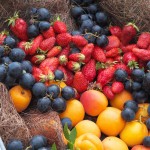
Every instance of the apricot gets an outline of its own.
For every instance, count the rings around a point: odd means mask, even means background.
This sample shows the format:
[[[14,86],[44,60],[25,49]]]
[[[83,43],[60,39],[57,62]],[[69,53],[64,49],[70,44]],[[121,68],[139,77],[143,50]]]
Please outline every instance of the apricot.
[[[142,145],[135,145],[134,148],[133,146],[131,150],[150,150],[150,148],[148,148]]]

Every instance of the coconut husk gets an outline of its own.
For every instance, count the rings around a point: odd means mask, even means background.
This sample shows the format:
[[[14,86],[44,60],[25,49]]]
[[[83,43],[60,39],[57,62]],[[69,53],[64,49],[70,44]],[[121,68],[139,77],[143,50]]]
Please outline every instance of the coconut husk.
[[[148,0],[99,0],[99,3],[102,9],[109,13],[111,17],[111,21],[116,25],[120,25],[122,26],[128,23],[128,22],[132,22],[135,23],[140,30],[140,32],[149,31],[150,31],[150,25],[149,27],[150,19],[149,15],[150,9],[150,1]]]

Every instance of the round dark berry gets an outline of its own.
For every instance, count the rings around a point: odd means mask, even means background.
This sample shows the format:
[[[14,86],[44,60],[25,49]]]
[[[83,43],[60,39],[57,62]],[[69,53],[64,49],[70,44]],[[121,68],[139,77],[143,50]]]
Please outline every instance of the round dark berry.
[[[5,54],[5,48],[2,46],[0,46],[0,58],[4,56]]]
[[[8,74],[7,74],[4,82],[7,88],[14,86],[16,83],[16,78],[14,78]]]
[[[132,81],[131,80],[127,80],[125,83],[125,89],[130,92],[132,92],[133,88],[132,90]]]
[[[62,97],[67,100],[71,99],[75,97],[75,91],[72,87],[68,86],[66,86],[62,89],[61,93]]]
[[[84,11],[82,7],[74,6],[76,7],[72,7],[71,10],[71,15],[75,18],[77,18],[82,15]]]
[[[27,33],[29,38],[33,38],[39,35],[39,30],[37,26],[33,24],[29,26],[28,25]]]
[[[37,19],[41,21],[49,21],[51,17],[51,15],[48,9],[44,8],[39,8],[37,11]]]
[[[98,5],[96,4],[92,4],[88,6],[87,9],[89,13],[95,14],[98,10]]]
[[[146,125],[149,131],[150,129],[150,118],[146,120]]]
[[[89,43],[96,43],[96,38],[93,34],[87,33],[84,35],[84,37],[88,42]]]
[[[76,30],[72,31],[71,33],[72,37],[74,35],[81,35],[82,33],[80,31]]]
[[[8,56],[4,56],[3,58],[2,56],[2,63],[4,64],[8,64],[12,63],[12,61]]]
[[[74,47],[70,50],[70,54],[79,53],[81,52],[79,48]]]
[[[40,82],[38,82],[34,84],[32,88],[32,92],[35,97],[42,97],[46,96],[46,91],[47,89],[44,83]]]
[[[89,15],[88,14],[84,14],[80,16],[78,20],[79,20],[79,24],[82,24],[83,21],[90,19]]]
[[[59,97],[57,98],[56,98],[52,101],[52,105],[51,106],[53,110],[59,113],[61,113],[65,111],[66,109],[66,102],[63,98]]]
[[[7,145],[7,150],[23,150],[23,145],[21,141],[19,140],[14,140],[10,141]]]
[[[67,125],[67,126],[71,131],[72,127],[72,121],[68,118],[62,118],[61,121],[63,128],[65,125],[66,123]]]
[[[132,100],[129,100],[124,103],[124,108],[129,108],[135,112],[135,114],[138,110],[138,103]]]
[[[64,79],[64,73],[60,70],[57,69],[57,71],[56,69],[54,73],[55,77],[54,79],[56,80],[60,80],[59,81]]]
[[[32,15],[36,15],[37,12],[37,8],[31,8],[30,13]]]
[[[16,41],[13,37],[9,36],[7,36],[4,40],[4,45],[6,45],[11,48],[14,48],[16,45]]]
[[[0,82],[4,82],[5,76],[6,78],[7,72],[6,67],[2,65],[0,65]]]
[[[143,79],[143,81],[142,85],[144,90],[148,92],[149,92],[150,88],[150,73],[146,73]]]
[[[102,28],[98,25],[94,25],[92,28],[92,33],[96,35],[98,35],[102,33]]]
[[[96,15],[96,22],[101,26],[106,26],[108,23],[108,15],[104,12],[97,12]]]
[[[145,74],[143,70],[141,69],[134,69],[131,74],[131,78],[135,81],[138,82],[142,82]]]
[[[26,60],[25,60],[21,62],[22,68],[24,70],[28,73],[32,73],[32,65],[30,61]]]
[[[135,117],[135,113],[132,109],[128,108],[126,108],[122,110],[121,115],[124,120],[128,122],[132,121],[132,119],[133,121]]]
[[[83,21],[81,25],[81,29],[85,32],[90,32],[94,24],[94,22],[90,19]]]
[[[150,61],[149,61],[146,66],[146,69],[149,70],[150,70]]]
[[[58,86],[54,84],[53,84],[47,87],[47,94],[51,96],[53,99],[58,97],[60,93],[60,89],[59,86]]]
[[[48,30],[50,27],[50,23],[46,21],[43,21],[39,22],[39,28],[41,32]]]
[[[138,82],[134,82],[133,81],[132,86],[133,91],[138,91],[142,88],[142,84]]]
[[[149,147],[150,149],[150,136],[146,136],[143,141],[143,145],[146,147]]]
[[[126,71],[121,69],[117,69],[114,74],[114,79],[115,77],[116,81],[125,82],[128,76],[128,75]]]
[[[106,35],[102,35],[96,39],[96,42],[98,46],[102,47],[106,47],[107,46],[109,42],[107,36]]]
[[[49,98],[45,97],[38,99],[37,104],[37,108],[40,112],[44,112],[43,113],[48,111],[50,109],[51,105],[51,100]]]

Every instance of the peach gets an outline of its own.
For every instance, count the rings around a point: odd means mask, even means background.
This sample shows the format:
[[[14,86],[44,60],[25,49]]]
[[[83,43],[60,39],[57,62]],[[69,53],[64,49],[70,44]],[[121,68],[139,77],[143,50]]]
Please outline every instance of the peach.
[[[133,146],[131,150],[150,150],[150,148],[148,148],[142,145],[135,145],[134,148]]]
[[[86,113],[91,116],[97,116],[104,110],[105,110],[108,104],[108,101],[106,97],[102,92],[94,90],[87,90],[89,91],[85,91],[84,94],[83,92],[80,98],[80,100],[84,108]]]

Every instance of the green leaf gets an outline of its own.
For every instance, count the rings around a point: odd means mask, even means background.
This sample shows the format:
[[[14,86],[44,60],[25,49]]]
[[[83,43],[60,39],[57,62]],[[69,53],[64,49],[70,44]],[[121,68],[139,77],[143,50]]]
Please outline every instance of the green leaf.
[[[70,130],[68,128],[67,123],[65,123],[63,133],[64,131],[65,138],[69,141],[70,141],[70,137],[69,139],[70,136],[69,133],[70,135]]]
[[[74,144],[75,142],[75,141],[77,134],[76,128],[73,128],[70,133],[70,138],[69,138],[71,143]]]
[[[56,145],[55,143],[54,143],[51,148],[51,150],[57,150]]]
[[[70,142],[68,142],[68,146],[69,150],[74,150],[74,144]]]

